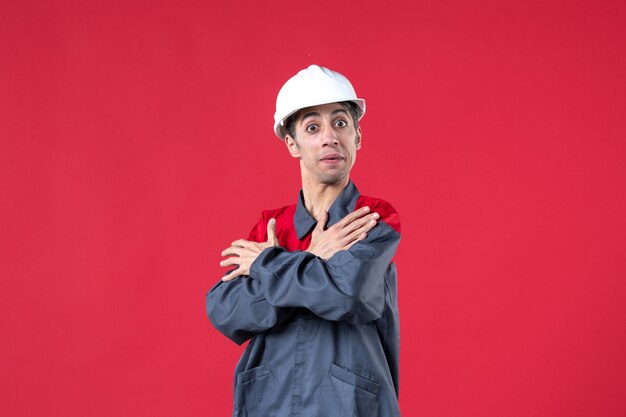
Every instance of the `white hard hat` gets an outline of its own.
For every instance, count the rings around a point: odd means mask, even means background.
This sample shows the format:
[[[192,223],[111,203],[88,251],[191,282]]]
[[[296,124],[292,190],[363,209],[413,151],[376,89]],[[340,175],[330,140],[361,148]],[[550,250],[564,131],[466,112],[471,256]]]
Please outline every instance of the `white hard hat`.
[[[324,67],[312,65],[302,70],[286,82],[278,93],[274,118],[274,132],[282,140],[281,128],[286,118],[303,108],[319,105],[345,101],[352,101],[361,108],[361,118],[365,112],[365,100],[357,98],[354,88],[346,77],[341,74]]]

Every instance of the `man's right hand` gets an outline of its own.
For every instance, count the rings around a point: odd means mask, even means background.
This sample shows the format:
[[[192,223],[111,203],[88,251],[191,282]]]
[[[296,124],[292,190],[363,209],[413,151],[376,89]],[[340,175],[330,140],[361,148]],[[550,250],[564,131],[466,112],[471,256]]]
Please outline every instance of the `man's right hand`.
[[[354,211],[346,216],[340,221],[326,230],[324,229],[328,219],[328,215],[325,211],[317,220],[317,224],[312,233],[311,243],[307,251],[321,258],[326,260],[333,256],[338,251],[348,249],[357,242],[364,239],[369,231],[375,226],[379,217],[378,213],[368,214],[370,210],[367,206]]]

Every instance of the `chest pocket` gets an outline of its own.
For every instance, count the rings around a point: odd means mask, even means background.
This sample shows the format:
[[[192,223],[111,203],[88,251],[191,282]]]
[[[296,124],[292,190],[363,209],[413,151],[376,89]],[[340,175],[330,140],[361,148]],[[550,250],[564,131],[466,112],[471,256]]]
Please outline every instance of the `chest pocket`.
[[[331,363],[325,380],[320,389],[320,395],[317,402],[318,408],[318,412],[314,415],[317,417],[340,416],[369,417],[379,417],[379,404],[378,395],[382,386],[378,383],[351,372],[333,363]]]
[[[266,365],[262,365],[242,372],[237,375],[237,381],[235,391],[235,404],[233,417],[271,417],[275,415],[275,409],[272,404],[274,397],[273,392],[274,382],[274,378],[270,368]]]

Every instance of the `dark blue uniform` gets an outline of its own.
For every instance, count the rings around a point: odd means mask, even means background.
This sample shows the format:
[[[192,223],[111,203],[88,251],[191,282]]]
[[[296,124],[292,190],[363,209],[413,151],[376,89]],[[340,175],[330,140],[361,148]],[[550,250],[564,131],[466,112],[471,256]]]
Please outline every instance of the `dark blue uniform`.
[[[236,368],[234,417],[340,417],[345,416],[398,417],[399,327],[397,301],[397,278],[395,265],[392,260],[400,239],[400,224],[397,212],[385,201],[361,195],[351,181],[329,209],[328,228],[356,209],[365,206],[380,214],[380,222],[368,233],[367,238],[325,260],[305,251],[308,247],[316,221],[306,210],[301,192],[298,204],[263,212],[260,220],[250,233],[249,240],[262,242],[267,240],[267,222],[274,217],[280,246],[265,249],[250,267],[250,276],[240,277],[228,282],[218,282],[207,295],[207,312],[212,323],[221,332],[239,344],[251,339]]]

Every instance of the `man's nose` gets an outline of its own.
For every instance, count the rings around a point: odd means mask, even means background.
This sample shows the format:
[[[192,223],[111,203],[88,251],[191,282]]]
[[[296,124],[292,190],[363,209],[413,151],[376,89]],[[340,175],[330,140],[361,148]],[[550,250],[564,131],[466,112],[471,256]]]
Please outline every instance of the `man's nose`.
[[[332,125],[329,125],[325,126],[322,133],[323,141],[324,144],[334,144],[338,143],[336,131],[333,129]]]

